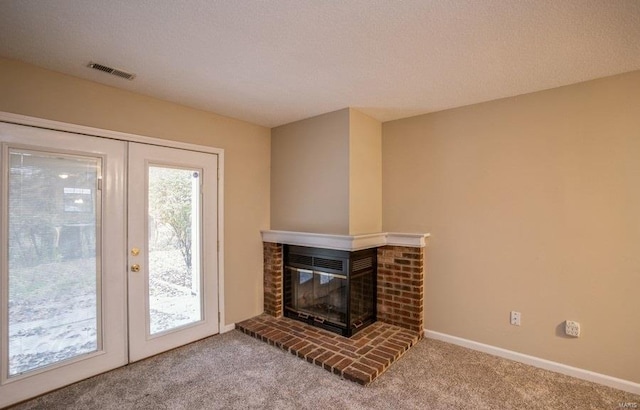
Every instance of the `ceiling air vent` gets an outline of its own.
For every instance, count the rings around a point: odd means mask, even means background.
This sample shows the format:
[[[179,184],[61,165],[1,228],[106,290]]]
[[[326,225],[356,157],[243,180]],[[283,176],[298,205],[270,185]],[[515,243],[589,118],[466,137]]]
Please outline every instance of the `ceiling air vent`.
[[[130,73],[117,69],[100,64],[92,62],[88,63],[88,67],[94,69],[110,74],[123,78],[130,80],[134,79],[136,75],[131,73]]]

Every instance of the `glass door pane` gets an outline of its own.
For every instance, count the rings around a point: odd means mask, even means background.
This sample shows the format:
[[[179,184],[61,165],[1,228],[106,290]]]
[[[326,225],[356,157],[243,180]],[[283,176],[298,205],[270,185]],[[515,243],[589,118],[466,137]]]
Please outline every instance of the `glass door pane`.
[[[101,200],[98,185],[101,172],[101,159],[11,148],[9,154],[8,201],[8,373],[10,377],[44,367],[100,349],[100,234]]]
[[[147,246],[149,262],[148,285],[150,335],[162,332],[202,320],[201,280],[199,247],[200,229],[200,169],[184,169],[156,166],[148,166],[148,242]]]
[[[313,308],[314,314],[329,321],[342,325],[346,324],[347,283],[346,276],[331,274],[322,272],[314,271],[314,304]]]

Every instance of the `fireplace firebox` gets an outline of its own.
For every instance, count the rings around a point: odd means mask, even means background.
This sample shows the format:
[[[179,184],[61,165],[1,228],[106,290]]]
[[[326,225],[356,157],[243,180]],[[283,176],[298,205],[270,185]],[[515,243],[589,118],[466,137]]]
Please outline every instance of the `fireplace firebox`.
[[[284,252],[284,312],[285,316],[350,337],[376,320],[376,286],[377,252],[375,248],[352,252],[327,249],[285,245]]]

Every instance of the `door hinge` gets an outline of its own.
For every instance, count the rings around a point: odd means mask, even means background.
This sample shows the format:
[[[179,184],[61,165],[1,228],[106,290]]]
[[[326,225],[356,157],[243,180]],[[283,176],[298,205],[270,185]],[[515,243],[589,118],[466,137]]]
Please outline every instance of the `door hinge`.
[[[218,312],[218,321],[220,324],[221,320],[221,312]]]
[[[98,177],[97,182],[97,190],[100,191],[102,190],[103,181],[102,177]]]

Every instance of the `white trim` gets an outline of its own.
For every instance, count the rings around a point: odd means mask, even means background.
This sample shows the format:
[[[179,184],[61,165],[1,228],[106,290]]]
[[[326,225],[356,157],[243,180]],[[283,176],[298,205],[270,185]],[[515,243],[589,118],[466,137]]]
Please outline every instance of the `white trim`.
[[[387,242],[386,245],[396,246],[417,247],[426,247],[426,241],[430,234],[421,234],[399,233],[387,233],[386,238]]]
[[[442,341],[486,353],[543,369],[548,370],[614,388],[635,394],[640,394],[640,384],[630,381],[563,364],[501,348],[462,338],[430,330],[424,330],[425,337]]]
[[[225,320],[225,287],[224,268],[225,264],[224,219],[224,214],[223,210],[224,204],[224,171],[225,167],[224,158],[224,149],[218,156],[218,193],[218,230],[217,228],[218,237],[218,293],[219,332],[223,333],[222,329],[226,329]]]
[[[224,149],[181,142],[165,139],[144,136],[97,128],[33,117],[5,112],[0,111],[0,121],[21,125],[25,125],[67,132],[120,140],[124,141],[141,143],[208,153],[223,155]]]
[[[426,238],[431,235],[427,233],[422,234],[408,233],[378,233],[354,236],[285,231],[267,230],[261,231],[263,241],[267,242],[332,249],[352,251],[388,245],[415,247],[426,247]]]
[[[231,331],[235,329],[235,323],[233,323],[223,326],[221,324],[220,330],[220,334],[226,333]]]

